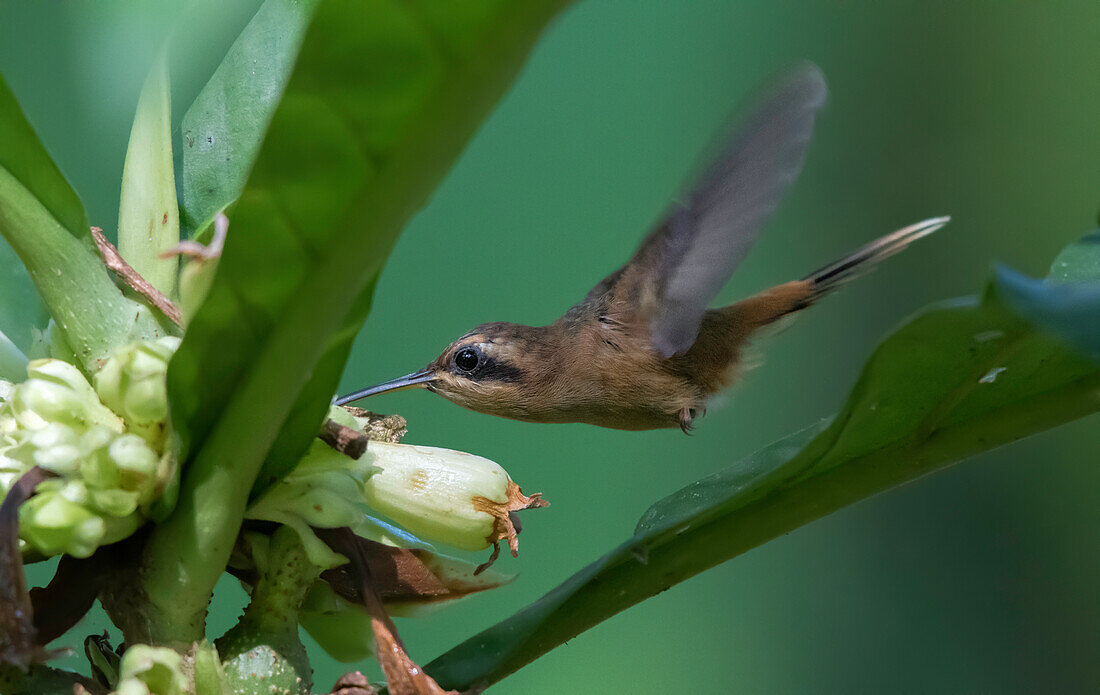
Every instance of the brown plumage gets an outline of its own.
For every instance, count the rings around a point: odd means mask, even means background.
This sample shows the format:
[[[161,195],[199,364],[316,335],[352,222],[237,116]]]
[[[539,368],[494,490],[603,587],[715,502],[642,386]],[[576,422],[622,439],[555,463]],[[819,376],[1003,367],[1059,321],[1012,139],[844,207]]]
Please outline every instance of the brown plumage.
[[[743,351],[757,331],[783,317],[806,308],[824,294],[946,223],[948,218],[931,219],[889,234],[799,280],[785,283],[721,309],[706,308],[745,254],[801,167],[817,110],[825,101],[825,84],[817,67],[807,65],[791,72],[741,126],[685,197],[683,204],[676,204],[626,264],[603,280],[553,324],[539,327],[499,322],[482,324],[452,343],[425,369],[337,399],[339,405],[380,393],[415,386],[426,388],[460,405],[487,414],[535,422],[584,422],[617,429],[636,430],[673,427],[689,430],[710,396],[731,384],[736,378]]]

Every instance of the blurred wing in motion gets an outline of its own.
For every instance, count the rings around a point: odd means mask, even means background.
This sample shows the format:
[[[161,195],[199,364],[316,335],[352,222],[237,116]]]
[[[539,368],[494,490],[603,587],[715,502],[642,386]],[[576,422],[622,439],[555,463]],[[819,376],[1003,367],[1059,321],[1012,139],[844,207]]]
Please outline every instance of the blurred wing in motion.
[[[578,307],[600,305],[601,314],[607,314],[615,324],[648,331],[654,347],[664,358],[685,352],[694,343],[704,312],[746,254],[786,190],[800,172],[812,132],[815,114],[825,102],[827,91],[821,70],[810,63],[792,70],[773,88],[733,133],[687,194],[644,241],[630,261],[595,287]]]

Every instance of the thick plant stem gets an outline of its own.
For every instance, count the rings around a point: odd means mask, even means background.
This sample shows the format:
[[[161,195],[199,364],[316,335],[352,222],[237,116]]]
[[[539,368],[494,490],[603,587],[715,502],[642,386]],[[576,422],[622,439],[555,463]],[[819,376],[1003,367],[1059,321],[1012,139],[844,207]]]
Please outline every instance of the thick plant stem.
[[[0,233],[23,262],[40,296],[67,342],[87,372],[94,373],[117,345],[137,339],[158,337],[166,333],[145,306],[124,296],[109,275],[92,242],[86,217],[78,199],[37,138],[8,87],[0,76]]]
[[[291,694],[311,692],[312,676],[308,655],[298,636],[298,611],[309,589],[321,570],[310,563],[296,532],[287,527],[280,527],[271,538],[262,563],[258,561],[258,578],[252,590],[252,600],[238,624],[216,641],[215,645],[222,659],[225,676],[233,691],[239,693]]]
[[[326,346],[319,341],[302,340],[302,335],[328,335],[338,326],[344,311],[354,298],[340,280],[354,274],[354,268],[342,267],[310,279],[324,288],[305,292],[304,296],[333,296],[333,306],[321,313],[306,302],[296,302],[275,330],[257,364],[223,412],[222,418],[184,475],[179,504],[172,516],[152,533],[145,551],[142,578],[149,605],[146,634],[132,636],[147,641],[183,647],[203,638],[206,609],[215,584],[223,572],[239,530],[254,481],[268,451],[290,409],[284,392],[301,390],[310,373],[298,365],[314,365]],[[281,403],[278,412],[267,411],[272,419],[258,418],[252,403]],[[293,375],[282,382],[273,382],[260,375],[275,373]]]
[[[151,532],[141,568],[142,589],[150,602],[144,635],[133,636],[158,643],[187,644],[202,637],[207,603],[228,559],[259,468],[291,414],[295,398],[313,377],[331,343],[363,319],[353,312],[403,226],[424,203],[485,116],[510,83],[546,22],[565,4],[565,0],[541,0],[536,3],[485,3],[475,16],[481,29],[477,46],[463,46],[431,92],[409,112],[397,138],[373,164],[369,186],[335,202],[326,219],[346,219],[355,234],[315,237],[300,233],[298,219],[285,213],[284,184],[295,179],[281,159],[279,123],[292,123],[302,99],[293,100],[284,119],[277,109],[271,131],[234,213],[235,232],[230,235],[209,295],[195,316],[168,372],[173,421],[184,445],[183,460],[188,461],[175,513]],[[248,317],[257,317],[255,255],[247,245],[268,236],[275,224],[310,250],[309,272],[295,278],[293,286],[272,310],[278,321],[253,326]],[[352,4],[322,2],[308,31],[288,90],[295,90],[304,62],[314,70],[331,70],[327,33],[345,25]],[[299,447],[317,432],[329,404],[323,399],[293,416],[300,437],[286,446]],[[422,11],[441,11],[453,3],[423,3]],[[439,113],[452,113],[447,129],[439,126]],[[224,346],[227,334],[239,340],[235,346]],[[347,78],[359,79],[353,64]],[[216,349],[218,364],[206,358]],[[299,144],[301,133],[295,129],[292,141]],[[336,374],[329,365],[319,369]]]
[[[320,575],[320,569],[311,565],[296,532],[285,526],[279,528],[271,538],[264,567],[252,592],[251,601],[238,625],[268,633],[277,633],[292,630],[296,631],[298,610],[313,581]]]

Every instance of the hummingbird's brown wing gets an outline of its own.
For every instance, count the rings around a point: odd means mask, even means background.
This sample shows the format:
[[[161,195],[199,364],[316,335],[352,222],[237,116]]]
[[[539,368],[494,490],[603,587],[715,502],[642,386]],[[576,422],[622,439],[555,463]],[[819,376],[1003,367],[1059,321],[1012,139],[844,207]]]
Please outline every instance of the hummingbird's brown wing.
[[[793,70],[772,89],[735,131],[680,202],[647,237],[628,263],[597,285],[577,308],[596,308],[621,327],[647,332],[655,349],[665,357],[685,352],[694,343],[704,312],[745,255],[786,190],[800,172],[811,135],[815,113],[823,105],[827,92],[823,76],[817,67],[807,63]]]

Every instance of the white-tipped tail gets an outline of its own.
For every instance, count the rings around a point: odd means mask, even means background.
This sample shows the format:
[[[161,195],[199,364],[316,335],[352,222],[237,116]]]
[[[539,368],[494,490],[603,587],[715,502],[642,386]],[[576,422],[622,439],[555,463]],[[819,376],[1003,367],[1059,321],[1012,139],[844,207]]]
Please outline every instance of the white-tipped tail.
[[[950,216],[942,216],[928,219],[903,228],[874,240],[852,253],[809,274],[803,279],[814,282],[816,298],[834,289],[839,285],[873,268],[878,262],[903,250],[911,243],[940,229],[950,221]]]

